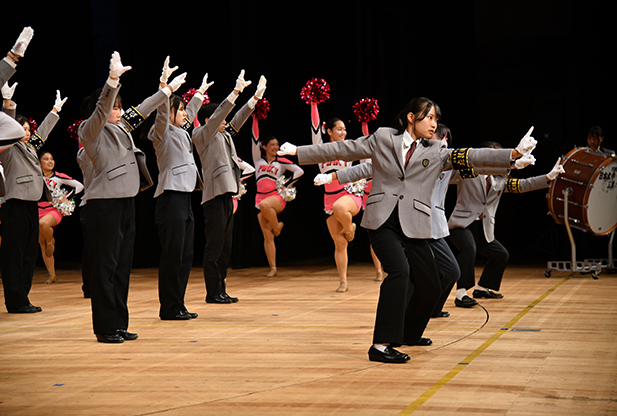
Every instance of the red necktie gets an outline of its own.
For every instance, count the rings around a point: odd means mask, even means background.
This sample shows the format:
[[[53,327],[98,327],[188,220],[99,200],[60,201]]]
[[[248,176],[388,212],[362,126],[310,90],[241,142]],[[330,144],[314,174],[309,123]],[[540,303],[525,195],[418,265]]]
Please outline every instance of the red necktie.
[[[488,194],[490,190],[490,177],[491,176],[487,175],[486,180],[486,193]]]
[[[415,150],[416,146],[416,141],[413,141],[406,155],[404,167],[406,169],[408,163],[410,159],[410,158]]]

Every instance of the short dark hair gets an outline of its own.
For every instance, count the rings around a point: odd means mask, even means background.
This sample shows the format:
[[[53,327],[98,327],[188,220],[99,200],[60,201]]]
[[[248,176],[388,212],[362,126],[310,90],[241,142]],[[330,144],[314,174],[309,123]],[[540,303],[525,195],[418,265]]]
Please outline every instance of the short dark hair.
[[[441,117],[441,111],[438,105],[433,101],[424,97],[416,97],[409,101],[403,109],[398,114],[394,119],[393,126],[397,131],[398,134],[402,134],[406,129],[408,124],[407,115],[410,113],[414,114],[415,120],[421,120],[425,118],[433,107],[434,108],[438,121]]]
[[[211,116],[218,107],[220,105],[217,103],[209,103],[207,104],[202,106],[198,112],[198,120],[203,123],[205,123],[205,120],[211,117]]]

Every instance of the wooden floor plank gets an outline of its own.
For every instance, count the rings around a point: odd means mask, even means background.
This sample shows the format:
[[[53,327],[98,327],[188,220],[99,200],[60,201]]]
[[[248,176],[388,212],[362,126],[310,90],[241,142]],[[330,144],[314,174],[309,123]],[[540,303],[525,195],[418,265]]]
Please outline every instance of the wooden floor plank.
[[[503,300],[480,300],[480,307],[466,309],[453,307],[453,293],[445,306],[452,316],[431,320],[425,335],[435,341],[431,347],[401,347],[412,356],[411,362],[397,366],[368,362],[367,351],[370,344],[379,289],[372,264],[350,264],[348,293],[335,293],[338,283],[334,266],[320,264],[283,267],[276,278],[265,278],[266,268],[229,270],[228,293],[241,299],[234,305],[205,304],[202,269],[193,269],[186,297],[186,306],[200,317],[187,322],[159,321],[156,269],[137,269],[132,273],[129,300],[130,330],[139,333],[139,340],[116,345],[97,343],[92,333],[90,302],[82,297],[79,270],[60,270],[58,284],[44,285],[45,273],[37,269],[30,301],[43,308],[43,313],[20,315],[0,312],[0,414],[5,415],[219,415],[400,415],[479,415],[603,415],[617,414],[617,276],[603,275],[597,280],[557,271],[545,279],[542,267],[509,266],[502,286]]]

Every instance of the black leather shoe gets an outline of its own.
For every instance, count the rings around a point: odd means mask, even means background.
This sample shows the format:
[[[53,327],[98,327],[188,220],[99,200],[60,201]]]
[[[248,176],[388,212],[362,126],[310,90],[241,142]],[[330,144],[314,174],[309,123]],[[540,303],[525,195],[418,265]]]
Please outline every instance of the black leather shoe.
[[[121,337],[126,341],[136,340],[138,338],[138,334],[134,333],[127,332],[126,330],[122,329],[118,329],[116,332],[117,335]]]
[[[408,343],[404,341],[403,340],[403,345],[412,346],[429,346],[433,343],[431,339],[429,338],[422,338],[422,336],[419,340],[414,343]]]
[[[450,313],[446,311],[442,311],[432,316],[432,318],[445,318],[450,316]]]
[[[159,319],[164,320],[188,320],[192,318],[189,315],[183,311],[180,311],[175,315],[167,317],[162,317]]]
[[[30,305],[23,306],[16,308],[7,308],[8,313],[34,313],[41,312],[43,308],[28,304]]]
[[[232,297],[226,293],[222,293],[221,296],[224,298],[231,300],[232,303],[238,302],[239,299],[236,297]]]
[[[102,334],[96,334],[97,341],[103,343],[120,343],[124,342],[124,338],[116,333],[117,334],[110,335]]]
[[[370,361],[374,361],[388,363],[404,363],[410,360],[410,356],[406,354],[400,352],[388,346],[383,353],[373,346],[372,345],[368,352],[369,358]]]
[[[215,296],[206,296],[205,301],[207,303],[227,304],[232,303],[232,299],[224,297],[221,295],[217,295]]]
[[[198,314],[196,313],[192,313],[187,310],[185,310],[184,309],[183,314],[189,317],[189,319],[194,319],[198,317]]]
[[[470,308],[478,304],[478,302],[466,295],[461,299],[455,298],[455,306],[459,307]]]
[[[492,291],[491,289],[486,289],[486,291],[482,290],[474,290],[472,296],[473,294],[473,298],[482,298],[495,299],[499,299],[503,298],[503,295]]]

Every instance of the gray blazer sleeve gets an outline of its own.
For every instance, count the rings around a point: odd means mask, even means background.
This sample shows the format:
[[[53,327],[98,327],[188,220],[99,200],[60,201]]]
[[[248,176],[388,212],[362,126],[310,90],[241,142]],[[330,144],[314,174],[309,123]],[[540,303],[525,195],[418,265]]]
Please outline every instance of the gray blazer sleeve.
[[[368,179],[372,177],[372,163],[361,163],[357,165],[337,171],[337,175],[339,183],[343,184],[344,183],[354,182],[363,179]]]

